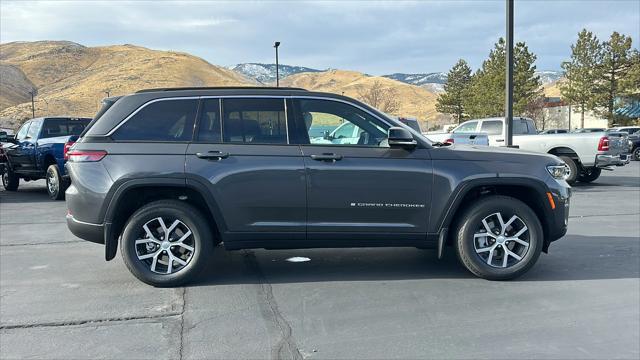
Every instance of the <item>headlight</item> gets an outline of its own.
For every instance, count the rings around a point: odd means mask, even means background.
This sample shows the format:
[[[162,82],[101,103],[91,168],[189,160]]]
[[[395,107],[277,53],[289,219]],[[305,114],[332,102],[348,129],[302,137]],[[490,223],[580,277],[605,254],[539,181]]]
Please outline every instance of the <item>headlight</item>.
[[[571,175],[571,171],[569,167],[565,164],[561,164],[563,165],[548,165],[547,168],[548,171],[552,177],[558,180],[566,180]]]

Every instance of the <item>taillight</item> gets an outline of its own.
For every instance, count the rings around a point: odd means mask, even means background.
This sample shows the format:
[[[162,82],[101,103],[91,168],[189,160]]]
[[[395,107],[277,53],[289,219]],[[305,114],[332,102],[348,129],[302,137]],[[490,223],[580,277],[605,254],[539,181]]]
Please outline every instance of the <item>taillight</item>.
[[[452,138],[448,138],[450,139],[447,139],[443,142],[452,144],[454,143],[454,139]]]
[[[63,153],[64,160],[68,160],[68,153],[72,145],[76,144],[75,143],[74,141],[69,141],[64,144]]]
[[[107,152],[103,150],[69,150],[67,153],[67,157],[69,161],[74,162],[96,162],[102,160],[107,154]]]
[[[598,151],[608,151],[609,149],[609,140],[607,136],[604,136],[599,139],[598,147]]]

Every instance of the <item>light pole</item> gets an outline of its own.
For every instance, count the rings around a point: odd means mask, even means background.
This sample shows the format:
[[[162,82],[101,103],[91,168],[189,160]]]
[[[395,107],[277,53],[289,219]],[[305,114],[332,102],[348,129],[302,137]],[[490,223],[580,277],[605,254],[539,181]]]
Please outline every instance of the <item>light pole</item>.
[[[275,51],[276,70],[276,87],[279,87],[279,69],[278,50],[279,45],[280,47],[280,42],[278,41],[276,41],[274,45]]]
[[[513,119],[513,68],[514,64],[513,57],[513,10],[514,0],[506,0],[506,66],[506,81],[505,122],[505,128],[506,134],[505,145],[510,148],[513,144],[513,125],[512,127]]]
[[[108,89],[103,92],[105,93],[107,98],[111,97],[110,96],[110,90]]]
[[[32,118],[35,118],[35,106],[34,101],[35,91],[33,88],[29,93],[31,96],[31,102],[32,114]]]
[[[571,99],[573,95],[572,90],[572,66],[571,62],[566,61],[562,63],[563,67],[566,68],[566,73],[568,78],[569,84],[569,97],[567,98],[568,102],[568,128],[570,132],[571,130],[571,121],[572,103]]]

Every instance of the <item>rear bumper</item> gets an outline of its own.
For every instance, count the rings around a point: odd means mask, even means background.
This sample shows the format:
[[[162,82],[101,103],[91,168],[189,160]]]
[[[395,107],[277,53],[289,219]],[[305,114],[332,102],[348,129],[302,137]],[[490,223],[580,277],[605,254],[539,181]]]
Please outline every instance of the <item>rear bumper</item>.
[[[93,224],[76,220],[70,213],[66,217],[68,229],[76,236],[84,240],[96,243],[104,244],[104,230],[105,228],[103,224]]]
[[[630,160],[630,156],[627,154],[614,155],[598,154],[596,156],[595,167],[601,168],[613,166],[624,166],[628,164]]]

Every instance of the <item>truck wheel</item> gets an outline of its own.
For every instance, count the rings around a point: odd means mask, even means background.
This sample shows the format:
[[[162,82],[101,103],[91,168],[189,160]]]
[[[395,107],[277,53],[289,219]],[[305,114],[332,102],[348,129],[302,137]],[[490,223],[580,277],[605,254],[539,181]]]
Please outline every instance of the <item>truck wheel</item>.
[[[565,156],[560,156],[558,157],[569,166],[570,170],[570,174],[568,178],[566,180],[567,183],[571,185],[575,184],[576,181],[579,173],[577,164],[574,160],[569,157]]]
[[[47,168],[46,179],[47,191],[50,198],[54,200],[63,200],[65,195],[66,183],[63,179],[61,175],[57,165],[51,165]]]
[[[577,180],[581,182],[588,183],[595,181],[601,174],[602,169],[594,167],[588,167],[590,168],[585,168],[579,175]]]
[[[135,212],[126,223],[120,242],[122,256],[127,267],[134,276],[143,282],[158,287],[167,287],[178,286],[192,280],[203,268],[213,250],[213,241],[211,228],[205,218],[197,209],[183,202],[174,200],[162,200],[147,204]]]
[[[503,196],[490,196],[480,200],[467,209],[460,218],[455,234],[455,246],[457,255],[461,263],[471,272],[481,278],[492,280],[506,280],[515,278],[523,274],[535,264],[541,252],[543,244],[543,231],[539,220],[535,213],[524,203],[514,198]]]
[[[19,176],[13,172],[9,166],[7,166],[4,171],[2,175],[2,180],[3,186],[6,191],[17,191],[19,184]]]

